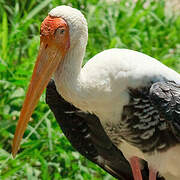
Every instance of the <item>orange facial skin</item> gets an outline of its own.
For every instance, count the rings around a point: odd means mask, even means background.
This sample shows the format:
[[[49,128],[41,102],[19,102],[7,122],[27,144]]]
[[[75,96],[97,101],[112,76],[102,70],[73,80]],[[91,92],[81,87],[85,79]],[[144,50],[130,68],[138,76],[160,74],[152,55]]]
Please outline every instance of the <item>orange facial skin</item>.
[[[57,17],[47,16],[44,20],[41,25],[40,32],[40,41],[44,41],[47,42],[47,45],[50,45],[50,43],[54,43],[55,45],[57,42],[57,45],[61,52],[62,52],[66,53],[67,51],[70,47],[69,29],[68,24],[61,18]],[[59,35],[58,33],[59,30]]]
[[[70,46],[69,29],[68,25],[65,20],[59,17],[55,17],[47,16],[42,23],[41,27],[40,46],[38,55],[33,72],[30,84],[29,85],[27,93],[25,98],[16,129],[15,135],[13,140],[12,153],[14,158],[18,151],[22,137],[27,126],[29,120],[34,110],[43,91],[49,82],[52,75],[56,70],[61,61],[63,61],[66,54]]]

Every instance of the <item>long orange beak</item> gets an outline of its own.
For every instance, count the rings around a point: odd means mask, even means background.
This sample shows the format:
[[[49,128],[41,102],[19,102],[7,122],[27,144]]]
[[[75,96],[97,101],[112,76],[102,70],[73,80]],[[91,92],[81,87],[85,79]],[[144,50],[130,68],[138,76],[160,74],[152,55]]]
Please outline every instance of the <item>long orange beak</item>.
[[[57,46],[50,42],[52,41],[50,39],[48,45],[47,42],[49,41],[42,40],[40,46],[39,52],[34,69],[32,76],[32,78],[30,83],[28,89],[20,115],[16,129],[15,135],[13,140],[12,153],[13,157],[15,157],[20,145],[20,142],[23,136],[25,130],[27,126],[29,120],[34,110],[43,91],[47,85],[53,73],[57,68],[64,55],[61,52]]]

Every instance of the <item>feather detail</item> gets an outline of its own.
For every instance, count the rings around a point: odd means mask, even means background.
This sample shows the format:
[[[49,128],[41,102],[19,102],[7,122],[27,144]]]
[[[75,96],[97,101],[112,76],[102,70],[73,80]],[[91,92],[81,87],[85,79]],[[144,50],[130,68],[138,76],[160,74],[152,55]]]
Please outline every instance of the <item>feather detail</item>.
[[[98,118],[94,115],[87,113],[82,112],[66,101],[59,95],[57,91],[53,80],[51,80],[47,86],[46,97],[46,101],[49,106],[53,112],[57,121],[66,137],[71,142],[72,146],[84,156],[91,161],[98,165],[113,176],[121,180],[133,180],[132,173],[128,161],[124,157],[121,151],[114,146],[106,134]],[[148,170],[147,165],[144,161],[144,168],[142,172],[144,180],[148,179]]]

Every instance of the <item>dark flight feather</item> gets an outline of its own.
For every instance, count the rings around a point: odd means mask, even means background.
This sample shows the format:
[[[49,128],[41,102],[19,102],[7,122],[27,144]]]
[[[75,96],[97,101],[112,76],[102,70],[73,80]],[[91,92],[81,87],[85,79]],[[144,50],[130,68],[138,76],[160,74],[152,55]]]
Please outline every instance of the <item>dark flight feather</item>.
[[[83,112],[75,107],[71,104],[64,100],[58,93],[56,89],[55,84],[52,79],[47,86],[46,97],[46,102],[49,106],[53,113],[63,132],[74,148],[80,153],[88,159],[98,165],[103,169],[116,178],[120,180],[133,180],[132,172],[130,166],[128,162],[125,158],[122,153],[112,142],[106,134],[99,120],[95,115]],[[142,171],[143,180],[148,180],[149,172],[148,167],[146,162],[142,160],[144,167]],[[162,180],[164,178],[157,177],[158,180]]]

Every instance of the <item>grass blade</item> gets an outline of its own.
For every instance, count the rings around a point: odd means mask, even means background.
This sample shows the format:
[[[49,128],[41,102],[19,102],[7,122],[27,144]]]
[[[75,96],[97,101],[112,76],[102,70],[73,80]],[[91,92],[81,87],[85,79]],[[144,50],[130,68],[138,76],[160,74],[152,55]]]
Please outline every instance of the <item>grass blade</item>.
[[[29,13],[25,19],[24,22],[26,22],[32,18],[36,15],[44,8],[53,0],[46,0],[44,1],[43,1],[38,5],[30,12]]]
[[[7,15],[5,11],[4,11],[3,15],[2,28],[2,44],[3,58],[6,59],[8,50],[7,51],[8,39],[8,26]]]

